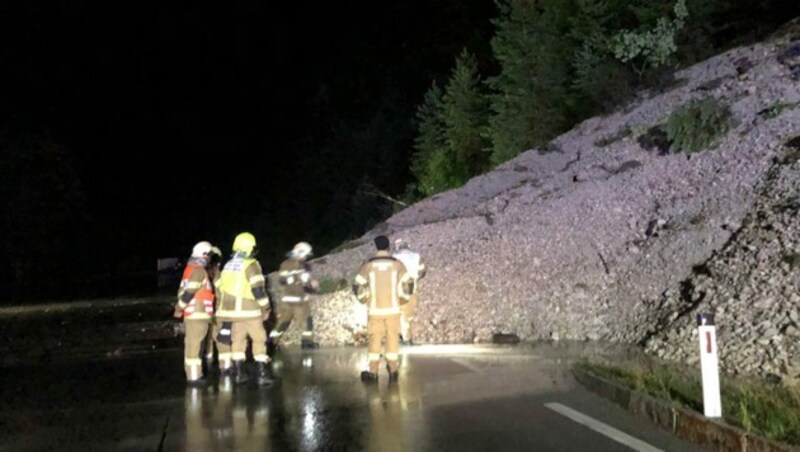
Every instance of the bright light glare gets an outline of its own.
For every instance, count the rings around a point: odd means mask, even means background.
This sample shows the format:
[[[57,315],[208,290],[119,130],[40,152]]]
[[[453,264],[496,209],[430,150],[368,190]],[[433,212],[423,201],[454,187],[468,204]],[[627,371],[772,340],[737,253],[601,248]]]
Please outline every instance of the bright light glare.
[[[357,361],[356,367],[357,371],[367,370],[369,363],[368,355],[366,353],[362,353]]]
[[[303,417],[303,433],[304,445],[310,450],[317,450],[319,447],[319,430],[318,426],[317,413],[321,408],[321,400],[319,391],[314,388],[310,388],[303,391],[300,397],[300,402],[304,412]]]

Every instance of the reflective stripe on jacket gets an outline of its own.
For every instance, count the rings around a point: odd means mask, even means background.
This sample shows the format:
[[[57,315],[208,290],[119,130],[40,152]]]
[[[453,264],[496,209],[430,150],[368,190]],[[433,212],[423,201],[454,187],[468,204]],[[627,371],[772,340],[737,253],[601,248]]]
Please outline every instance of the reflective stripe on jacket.
[[[258,261],[250,257],[236,256],[225,264],[217,284],[220,298],[217,302],[217,308],[216,317],[222,319],[248,319],[261,317],[270,308],[269,301],[265,288],[266,281]]]
[[[363,265],[354,280],[354,288],[359,301],[367,304],[369,317],[400,315],[399,305],[407,303],[413,292],[413,281],[402,262],[393,258],[388,252],[380,251]]]
[[[183,315],[184,319],[210,319],[214,313],[214,290],[208,275],[203,261],[193,259],[188,262],[183,274],[178,293],[178,307],[183,310]],[[186,300],[191,294],[191,299],[187,302]]]
[[[282,262],[279,269],[279,281],[281,285],[281,296],[280,300],[283,302],[298,302],[307,301],[309,297],[308,293],[310,284],[312,280],[310,270],[310,266],[305,262],[295,258],[289,258]]]

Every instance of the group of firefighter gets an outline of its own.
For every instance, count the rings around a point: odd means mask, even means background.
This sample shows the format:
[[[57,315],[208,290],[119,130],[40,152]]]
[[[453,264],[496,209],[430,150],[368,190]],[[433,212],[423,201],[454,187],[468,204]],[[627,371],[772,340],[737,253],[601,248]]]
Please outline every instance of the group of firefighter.
[[[223,266],[221,250],[205,240],[195,245],[183,273],[174,314],[184,325],[184,364],[187,382],[191,386],[206,386],[215,350],[221,378],[232,378],[237,385],[253,380],[259,385],[270,385],[273,381],[269,368],[270,356],[277,350],[281,337],[294,319],[304,323],[301,348],[316,348],[310,305],[310,296],[318,291],[319,283],[312,275],[308,260],[312,255],[312,247],[306,242],[297,243],[279,267],[277,295],[271,300],[268,282],[255,255],[256,239],[251,233],[243,232],[235,237],[230,258]],[[374,240],[376,253],[362,264],[353,281],[352,290],[359,302],[367,306],[367,319],[369,368],[360,374],[363,382],[377,382],[381,357],[385,358],[390,383],[398,380],[399,347],[401,342],[412,343],[412,323],[417,302],[418,281],[425,275],[425,268],[418,253],[411,250],[407,242],[397,239],[392,253],[389,238],[380,234]],[[250,375],[243,364],[247,358],[248,342],[251,356],[256,365],[255,375]],[[270,316],[274,309],[276,324],[267,335]]]

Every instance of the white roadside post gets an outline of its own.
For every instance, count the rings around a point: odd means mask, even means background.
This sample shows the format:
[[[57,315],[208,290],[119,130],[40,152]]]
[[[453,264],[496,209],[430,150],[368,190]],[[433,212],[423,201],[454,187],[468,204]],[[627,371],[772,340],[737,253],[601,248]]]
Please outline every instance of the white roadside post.
[[[698,330],[698,334],[700,350],[700,359],[702,379],[704,410],[704,416],[711,418],[718,418],[722,416],[721,397],[719,379],[718,354],[716,335],[716,330],[712,314],[697,314]]]

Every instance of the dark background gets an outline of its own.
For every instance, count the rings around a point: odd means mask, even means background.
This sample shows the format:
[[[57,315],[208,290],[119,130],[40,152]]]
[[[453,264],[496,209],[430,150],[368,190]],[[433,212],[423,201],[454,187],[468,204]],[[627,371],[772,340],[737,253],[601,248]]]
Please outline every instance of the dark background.
[[[365,186],[390,195],[400,195],[410,180],[408,162],[414,138],[414,109],[433,78],[446,76],[457,53],[466,45],[488,62],[493,1],[460,2],[456,0],[311,2],[237,2],[212,5],[91,1],[66,2],[27,0],[0,3],[0,150],[3,154],[5,254],[9,260],[34,261],[23,269],[15,294],[81,295],[82,284],[140,287],[142,278],[150,281],[157,257],[187,256],[196,241],[207,239],[228,250],[236,233],[247,230],[256,235],[264,265],[276,265],[284,252],[300,239],[310,241],[319,253],[361,233],[392,210],[390,202],[364,192]],[[32,153],[30,149],[49,149],[34,159],[12,156]],[[68,275],[76,289],[50,282]],[[19,242],[36,242],[19,252]]]
[[[156,260],[161,257],[187,257],[194,243],[206,239],[228,251],[236,234],[246,230],[256,235],[261,263],[271,272],[296,241],[309,241],[319,255],[367,231],[400,207],[393,199],[417,196],[410,168],[417,128],[414,115],[432,81],[445,86],[456,58],[465,48],[476,57],[482,82],[501,72],[490,45],[499,13],[494,0],[430,0],[291,2],[239,1],[210,5],[163,2],[142,4],[101,1],[12,0],[0,2],[0,303],[144,293],[154,290]],[[730,47],[759,39],[800,12],[797,0],[691,0],[689,23],[678,41],[681,64],[689,64]],[[533,4],[571,20],[574,3],[552,0]],[[624,27],[637,27],[633,6],[620,0],[614,10]],[[672,10],[672,2],[636,3],[656,18]],[[569,117],[552,135],[597,112],[591,109]],[[557,65],[573,58],[574,51],[555,47],[551,56]],[[570,88],[572,71],[549,82]],[[554,99],[555,103],[569,110],[567,99]],[[613,86],[598,86],[597,92],[615,91]],[[580,34],[564,39],[568,47]]]

